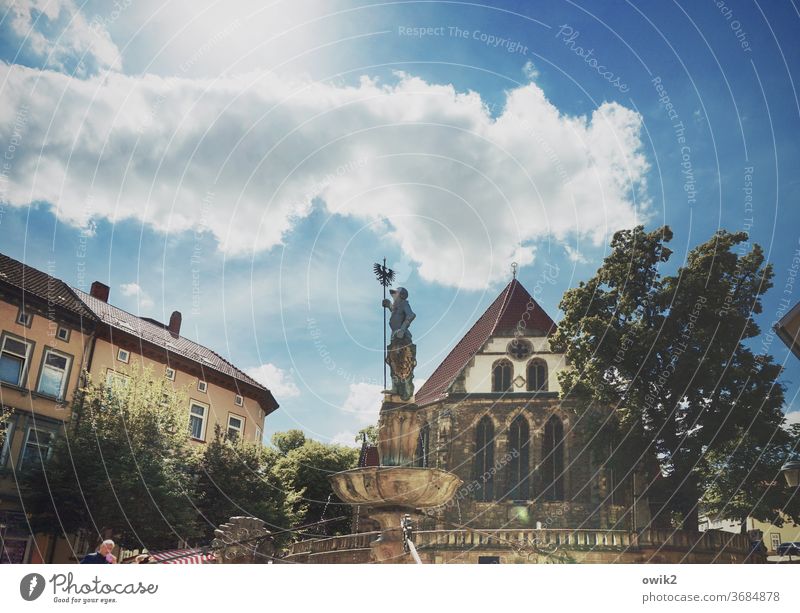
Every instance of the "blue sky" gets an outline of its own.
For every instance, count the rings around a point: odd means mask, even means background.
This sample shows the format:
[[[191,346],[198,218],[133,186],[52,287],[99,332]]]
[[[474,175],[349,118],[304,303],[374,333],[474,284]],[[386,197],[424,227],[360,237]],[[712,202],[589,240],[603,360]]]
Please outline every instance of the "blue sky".
[[[494,2],[274,2],[86,2],[17,2],[0,20],[0,146],[7,162],[0,184],[0,243],[2,251],[41,268],[53,261],[57,275],[80,288],[98,279],[111,284],[111,302],[130,311],[166,320],[174,309],[184,312],[183,331],[269,382],[282,406],[268,421],[267,433],[298,426],[319,439],[345,441],[377,416],[382,369],[380,291],[371,274],[371,264],[385,256],[411,294],[421,380],[427,376],[506,283],[512,260],[521,262],[519,277],[556,320],[562,291],[593,275],[615,230],[641,221],[651,228],[667,222],[674,230],[672,267],[718,227],[749,231],[775,265],[776,280],[758,320],[766,335],[784,297],[800,302],[800,286],[782,294],[800,237],[797,167],[800,115],[797,90],[799,15],[794,3]],[[799,410],[800,367],[780,342],[762,337],[785,370],[789,410]],[[552,283],[541,280],[555,266],[560,271]],[[752,201],[745,195],[752,174]]]

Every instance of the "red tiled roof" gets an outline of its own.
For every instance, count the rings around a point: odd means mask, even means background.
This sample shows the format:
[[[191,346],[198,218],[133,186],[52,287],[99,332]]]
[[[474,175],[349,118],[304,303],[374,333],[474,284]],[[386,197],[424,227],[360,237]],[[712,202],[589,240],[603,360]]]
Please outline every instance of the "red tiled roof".
[[[555,330],[556,325],[518,280],[513,279],[430,376],[416,394],[415,401],[420,407],[444,398],[453,382],[472,358],[486,343],[492,336],[499,335],[512,336],[518,325],[524,326],[520,330],[523,335],[549,335]],[[526,320],[522,317],[530,307],[530,317]]]
[[[117,330],[134,336],[155,345],[169,353],[173,353],[198,363],[202,368],[214,370],[234,378],[269,394],[269,390],[261,384],[210,349],[183,336],[173,336],[164,325],[145,318],[141,318],[100,300],[80,290],[74,289],[78,296],[99,320]]]
[[[377,446],[368,444],[366,442],[362,444],[358,465],[359,468],[363,467],[376,466],[380,465],[378,450]]]
[[[31,267],[6,255],[0,253],[0,282],[22,290],[24,294],[29,294],[45,301],[50,305],[56,305],[81,317],[90,320],[95,319],[66,283],[46,273]]]

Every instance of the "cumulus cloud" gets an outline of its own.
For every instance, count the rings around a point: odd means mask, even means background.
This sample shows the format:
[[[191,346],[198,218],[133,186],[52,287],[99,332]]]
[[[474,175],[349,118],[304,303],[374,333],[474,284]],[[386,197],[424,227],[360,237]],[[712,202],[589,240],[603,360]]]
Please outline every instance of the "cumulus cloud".
[[[534,260],[537,241],[545,239],[601,244],[613,231],[642,221],[647,166],[640,138],[642,116],[616,103],[604,103],[588,117],[562,114],[534,82],[506,92],[505,108],[494,118],[480,96],[400,73],[389,85],[365,77],[356,85],[299,81],[264,72],[209,80],[130,76],[115,73],[79,80],[54,72],[0,65],[0,137],[7,141],[15,131],[15,118],[21,108],[26,116],[6,193],[12,205],[24,206],[34,200],[51,202],[62,220],[79,226],[89,215],[111,219],[134,218],[164,232],[208,231],[228,256],[242,257],[280,245],[297,222],[317,208],[366,223],[381,239],[395,241],[426,281],[475,290],[505,277],[512,259],[524,266]]]
[[[383,389],[383,386],[366,383],[355,383],[350,385],[348,394],[341,408],[342,412],[349,414],[355,417],[360,426],[373,425],[377,424],[379,411],[383,397],[381,393]]]
[[[140,309],[144,309],[152,307],[154,303],[151,297],[142,289],[140,285],[134,282],[121,284],[120,289],[123,296],[135,298]]]
[[[13,41],[19,51],[17,59],[82,76],[93,73],[101,69],[121,69],[120,51],[111,39],[107,29],[107,22],[116,17],[127,5],[123,0],[114,9],[110,16],[103,17],[96,15],[88,21],[73,0],[0,0],[0,10],[5,16],[0,25],[0,32],[9,42]]]
[[[300,395],[300,391],[293,379],[290,373],[270,363],[265,363],[259,366],[250,368],[245,370],[248,375],[269,389],[279,402],[282,398],[295,397]]]
[[[786,419],[787,425],[800,424],[800,411],[794,411],[786,414]]]

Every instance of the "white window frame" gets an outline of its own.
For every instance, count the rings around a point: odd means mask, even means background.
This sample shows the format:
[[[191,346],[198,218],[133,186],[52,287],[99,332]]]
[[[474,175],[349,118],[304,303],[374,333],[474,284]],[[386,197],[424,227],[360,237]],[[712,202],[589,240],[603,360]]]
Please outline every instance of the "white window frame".
[[[171,381],[175,381],[176,377],[176,370],[170,367],[166,367],[165,370],[165,378]]]
[[[20,308],[17,315],[16,322],[18,324],[31,329],[32,323],[33,313],[27,311],[23,309],[25,308]]]
[[[54,349],[50,347],[45,347],[43,355],[36,388],[38,394],[44,395],[60,400],[64,399],[71,371],[73,356]],[[46,364],[48,354],[52,354],[66,359],[66,365],[63,371],[63,377],[61,381],[61,386],[58,394],[54,396],[41,391],[41,386],[45,369],[52,368]]]
[[[189,418],[190,439],[198,441],[206,441],[206,435],[209,412],[210,408],[208,404],[191,399],[190,401],[189,414],[190,420]],[[197,438],[193,436],[191,429],[192,417],[198,417],[201,421],[201,437]],[[193,405],[203,409],[203,414],[202,416],[192,413]]]
[[[26,382],[31,359],[33,352],[34,343],[23,338],[7,333],[3,333],[0,337],[0,358],[6,352],[5,348],[6,338],[22,343],[26,346],[26,352],[25,357],[8,350],[8,354],[17,358],[22,358],[23,362],[19,378],[17,383],[5,382],[4,380],[3,383],[17,387],[25,387]]]
[[[242,407],[243,405],[243,398],[242,396],[237,394],[236,396],[235,394],[234,404],[237,406]]]
[[[31,440],[31,434],[34,430],[49,436],[47,444],[43,445],[39,442],[33,443],[40,448],[46,448],[47,452],[44,458],[45,461],[51,457],[53,450],[53,444],[56,432],[46,427],[31,423],[27,427],[23,443],[19,451],[18,462],[16,469],[21,469],[24,465],[24,460],[29,443]],[[41,459],[37,453],[36,459]]]
[[[106,386],[110,388],[113,387],[115,381],[119,382],[123,386],[127,386],[129,382],[129,377],[110,368],[108,368],[106,374]]]
[[[777,551],[778,547],[781,543],[781,537],[780,533],[770,533],[770,543],[772,551]]]
[[[69,342],[71,330],[68,327],[58,326],[56,333],[56,338],[64,342]],[[63,332],[63,337],[62,335]]]
[[[238,440],[242,440],[244,435],[246,423],[246,417],[236,414],[230,413],[228,415],[226,433],[230,439],[231,429],[236,433]],[[231,419],[237,419],[241,421],[241,426],[238,428],[231,426]]]
[[[197,390],[202,393],[207,393],[208,385],[206,381],[202,380],[198,380],[197,385]]]
[[[255,437],[255,442],[258,444],[263,444],[263,433],[260,427],[256,426]]]
[[[120,362],[128,364],[130,359],[130,352],[122,348],[118,348],[116,360]],[[123,356],[124,354],[124,360]]]

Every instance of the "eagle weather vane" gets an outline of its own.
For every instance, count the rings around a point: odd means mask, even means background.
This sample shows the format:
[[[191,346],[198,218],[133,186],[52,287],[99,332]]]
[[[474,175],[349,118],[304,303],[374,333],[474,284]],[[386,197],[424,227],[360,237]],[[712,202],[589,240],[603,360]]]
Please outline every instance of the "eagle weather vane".
[[[377,279],[383,288],[383,299],[382,303],[384,318],[384,388],[387,388],[386,367],[387,363],[390,368],[392,383],[391,389],[385,389],[388,394],[400,396],[403,401],[408,401],[414,394],[413,376],[413,370],[416,365],[416,347],[411,341],[411,333],[407,329],[416,316],[412,310],[408,301],[408,291],[401,287],[389,291],[393,300],[386,299],[387,288],[395,281],[395,272],[386,266],[386,261],[384,257],[383,264],[375,263],[373,269]],[[386,324],[387,310],[391,313],[389,323],[392,333],[388,346],[386,340]]]

